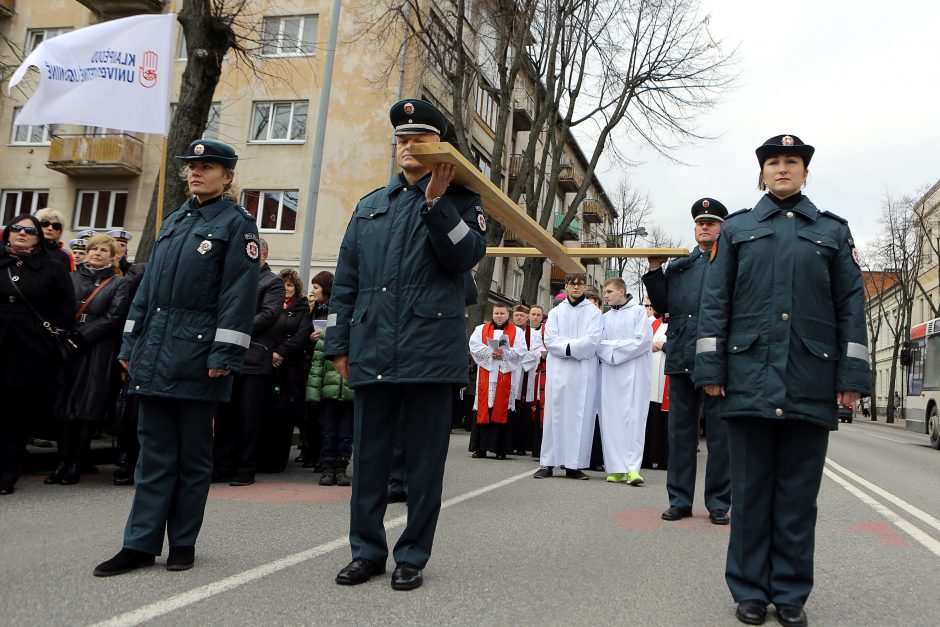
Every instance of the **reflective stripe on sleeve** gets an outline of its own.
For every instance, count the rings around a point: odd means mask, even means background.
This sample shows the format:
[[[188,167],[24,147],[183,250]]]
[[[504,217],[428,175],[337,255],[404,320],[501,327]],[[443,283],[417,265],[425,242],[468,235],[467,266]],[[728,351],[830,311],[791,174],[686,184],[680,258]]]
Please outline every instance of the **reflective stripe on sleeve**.
[[[327,321],[327,327],[334,326],[336,325],[337,318],[337,314],[333,313],[332,314],[328,314],[326,321]]]
[[[859,343],[847,342],[846,356],[862,360],[868,363],[870,355],[869,357],[868,347]]]
[[[448,234],[449,238],[454,245],[458,244],[470,231],[469,226],[461,220]]]
[[[218,342],[234,344],[247,349],[249,347],[251,337],[247,334],[233,330],[220,328],[216,330],[214,341]]]
[[[124,326],[123,333],[132,333],[135,327],[136,321],[131,319],[127,319]]]
[[[713,337],[708,338],[701,338],[696,341],[696,354],[710,352],[717,352],[717,338]]]

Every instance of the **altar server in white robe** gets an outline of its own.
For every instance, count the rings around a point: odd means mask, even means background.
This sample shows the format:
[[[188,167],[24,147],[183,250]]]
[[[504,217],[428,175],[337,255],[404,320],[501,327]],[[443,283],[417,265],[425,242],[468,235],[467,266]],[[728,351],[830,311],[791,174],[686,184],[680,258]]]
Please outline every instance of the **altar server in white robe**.
[[[568,479],[589,479],[580,469],[589,465],[596,409],[596,382],[598,365],[596,350],[602,335],[601,312],[594,304],[585,299],[586,277],[584,273],[566,274],[567,299],[552,310],[546,326],[545,345],[548,350],[546,384],[545,414],[539,470],[535,473],[534,478],[552,477],[554,465],[564,465]]]
[[[497,459],[507,459],[506,454],[509,449],[508,412],[514,407],[513,384],[513,372],[529,357],[525,345],[524,332],[516,327],[509,319],[509,310],[505,304],[497,304],[493,306],[491,321],[476,327],[468,342],[470,354],[478,366],[474,407],[475,417],[472,427],[469,448],[475,458],[485,458],[487,451],[495,453]],[[500,348],[490,347],[498,341]]]
[[[627,294],[625,282],[618,277],[609,279],[604,285],[604,295],[611,309],[603,315],[603,335],[597,349],[597,355],[600,361],[600,401],[599,416],[607,481],[640,485],[644,481],[639,472],[642,460],[646,422],[649,407],[652,365],[652,329],[645,311]]]

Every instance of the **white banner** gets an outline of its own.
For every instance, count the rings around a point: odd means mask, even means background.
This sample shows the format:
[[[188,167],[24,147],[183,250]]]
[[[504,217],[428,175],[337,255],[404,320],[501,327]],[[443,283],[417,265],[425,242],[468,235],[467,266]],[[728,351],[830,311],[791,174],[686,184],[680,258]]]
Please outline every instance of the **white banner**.
[[[63,34],[43,42],[29,55],[13,75],[9,83],[8,93],[22,80],[31,65],[40,69],[40,83],[35,93],[23,107],[14,124],[20,125],[67,124],[87,125],[167,136],[169,123],[169,98],[177,15],[173,14],[156,15],[140,15],[109,21]]]

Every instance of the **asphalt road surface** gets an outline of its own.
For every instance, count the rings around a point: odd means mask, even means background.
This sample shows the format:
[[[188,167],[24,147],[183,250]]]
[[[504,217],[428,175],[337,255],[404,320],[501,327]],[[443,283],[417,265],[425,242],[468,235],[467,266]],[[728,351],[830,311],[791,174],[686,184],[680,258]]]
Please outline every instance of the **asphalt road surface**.
[[[738,625],[723,575],[728,528],[709,525],[700,492],[693,518],[668,524],[658,517],[667,505],[664,471],[646,471],[644,487],[605,483],[600,473],[590,473],[592,481],[529,478],[538,465],[530,458],[471,460],[466,432],[453,432],[442,509],[434,552],[422,588],[409,592],[391,591],[388,574],[356,587],[337,587],[332,578],[350,558],[347,537],[349,488],[317,486],[317,476],[293,463],[284,475],[264,475],[251,487],[212,486],[195,569],[180,573],[167,572],[160,557],[157,566],[114,578],[94,578],[92,568],[118,551],[133,489],[111,486],[109,466],[75,486],[43,486],[41,474],[24,476],[14,495],[0,499],[0,625],[345,625],[384,624],[433,625]],[[806,608],[813,625],[940,625],[940,452],[931,449],[925,436],[882,425],[854,423],[833,434],[820,499],[816,557],[816,586]],[[404,528],[405,505],[392,504],[386,517],[390,545]],[[700,481],[706,457],[699,455]]]

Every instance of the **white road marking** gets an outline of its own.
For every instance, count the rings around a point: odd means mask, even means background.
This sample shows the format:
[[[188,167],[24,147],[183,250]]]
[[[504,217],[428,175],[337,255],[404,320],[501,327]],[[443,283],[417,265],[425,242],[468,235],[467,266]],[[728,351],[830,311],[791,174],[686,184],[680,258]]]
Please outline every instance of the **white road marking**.
[[[828,458],[827,463],[834,469],[840,472],[850,479],[861,485],[917,518],[940,533],[940,520],[887,491],[857,475]]]
[[[189,591],[177,594],[94,624],[90,627],[128,627],[141,624],[225,592],[349,545],[348,537],[344,536],[329,542],[239,573]],[[453,506],[486,493],[500,488],[532,475],[531,470],[449,499],[442,503],[442,509]],[[386,520],[384,527],[388,530],[406,524],[407,514]]]
[[[823,473],[859,499],[870,506],[890,522],[907,534],[937,556],[940,557],[940,542],[927,534],[894,512],[826,467]]]
[[[909,440],[901,440],[893,438],[868,433],[863,429],[856,428],[852,427],[847,427],[843,426],[842,428],[846,429],[850,432],[856,432],[860,434],[875,438],[891,441],[904,444],[920,444]]]

